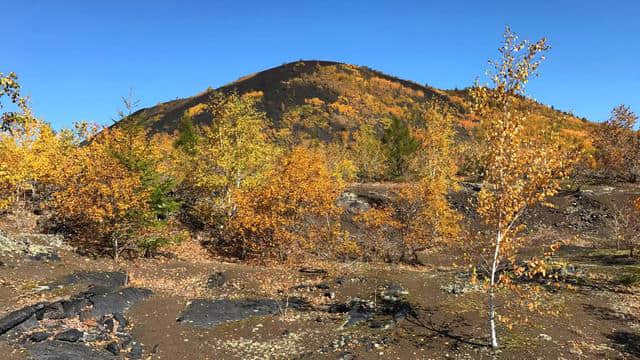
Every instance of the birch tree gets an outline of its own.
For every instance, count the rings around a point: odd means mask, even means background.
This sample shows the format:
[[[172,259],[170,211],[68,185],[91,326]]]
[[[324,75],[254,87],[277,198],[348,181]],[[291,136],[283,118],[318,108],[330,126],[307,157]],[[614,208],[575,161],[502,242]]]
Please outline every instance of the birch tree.
[[[489,62],[491,69],[489,73],[493,86],[477,86],[473,89],[474,111],[481,117],[482,135],[486,145],[482,159],[484,171],[483,187],[478,196],[478,211],[493,233],[483,245],[491,256],[485,260],[488,267],[487,289],[489,326],[492,348],[498,348],[496,329],[496,290],[499,285],[508,281],[506,274],[498,274],[499,265],[509,262],[514,264],[516,251],[521,241],[517,236],[523,226],[519,220],[526,208],[541,202],[556,192],[560,185],[560,179],[565,176],[569,163],[563,155],[563,150],[557,134],[549,128],[529,127],[530,115],[526,109],[518,109],[515,102],[524,95],[525,86],[531,77],[536,76],[539,65],[544,59],[544,53],[549,50],[546,37],[534,43],[521,39],[507,27],[504,33],[504,40],[499,50],[501,59]]]

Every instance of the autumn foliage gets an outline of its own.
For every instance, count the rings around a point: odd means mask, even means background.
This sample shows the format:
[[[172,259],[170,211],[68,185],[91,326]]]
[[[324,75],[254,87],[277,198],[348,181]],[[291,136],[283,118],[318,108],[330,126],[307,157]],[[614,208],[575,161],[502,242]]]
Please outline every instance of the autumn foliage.
[[[640,171],[640,167],[638,159],[640,159],[640,136],[634,129],[638,117],[628,106],[620,105],[614,108],[611,113],[611,117],[603,124],[595,130],[593,134],[597,175],[601,177],[615,181],[636,181]]]
[[[518,98],[524,94],[525,86],[531,77],[535,75],[548,47],[545,37],[534,43],[520,40],[507,26],[502,45],[499,49],[501,56],[500,60],[490,62],[493,68],[492,78],[493,87],[479,86],[474,89],[473,96],[476,102],[476,113],[480,116],[484,146],[482,155],[484,174],[482,188],[477,197],[479,213],[491,230],[491,236],[484,241],[485,248],[488,297],[488,312],[490,325],[491,345],[497,348],[495,290],[500,284],[509,285],[509,276],[497,274],[498,265],[506,263],[515,263],[515,255],[522,239],[517,236],[524,226],[519,220],[526,209],[545,200],[556,193],[561,183],[571,169],[575,159],[559,139],[560,135],[550,126],[539,124],[535,127],[528,126],[531,115],[527,109],[522,110],[516,106]]]
[[[173,185],[172,179],[167,175],[162,173],[162,147],[157,143],[147,138],[145,133],[139,129],[104,129],[101,133],[89,139],[88,145],[75,147],[60,165],[56,180],[57,189],[50,204],[58,214],[59,221],[87,243],[97,243],[98,248],[109,248],[116,256],[123,250],[146,253],[154,250],[162,244],[175,240],[176,234],[172,234],[167,227],[168,216],[177,209],[178,203],[167,195]]]
[[[330,243],[340,237],[339,229],[334,222],[339,214],[335,201],[341,191],[340,183],[332,176],[323,153],[299,147],[278,160],[275,166],[265,174],[265,181],[257,185],[245,188],[235,193],[233,197],[235,211],[229,222],[227,236],[231,236],[239,251],[246,256],[259,256],[283,261],[291,257],[310,252],[314,253],[331,250]]]

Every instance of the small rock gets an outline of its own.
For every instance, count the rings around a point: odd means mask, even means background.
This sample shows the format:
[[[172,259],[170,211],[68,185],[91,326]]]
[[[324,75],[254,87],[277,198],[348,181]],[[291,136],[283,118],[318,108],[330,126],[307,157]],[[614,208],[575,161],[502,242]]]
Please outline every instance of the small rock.
[[[314,268],[302,267],[304,268],[300,268],[299,271],[300,272],[307,275],[326,275],[327,273],[327,271],[323,269]]]
[[[143,351],[141,345],[138,343],[133,343],[131,347],[130,353],[129,353],[128,357],[132,359],[141,359],[143,354]]]
[[[120,345],[121,349],[125,349],[128,348],[131,343],[132,343],[133,339],[130,335],[125,334],[123,335],[117,335],[121,340]]]
[[[34,342],[40,342],[45,340],[49,338],[50,334],[46,332],[35,332],[34,334],[33,332],[29,338],[29,339]]]
[[[341,360],[355,360],[356,358],[354,354],[348,352],[344,352],[340,354],[338,359]]]
[[[541,333],[541,335],[540,333],[538,337],[540,340],[547,341],[552,341],[552,337],[546,334]]]
[[[76,329],[69,329],[65,331],[56,335],[55,339],[57,340],[71,342],[75,342],[79,340],[83,335],[83,332],[80,331]]]
[[[122,313],[114,313],[113,316],[116,321],[118,321],[118,329],[116,329],[120,332],[123,332],[125,329],[128,323],[126,319]]]
[[[111,342],[113,343],[109,343],[105,348],[105,349],[114,355],[118,355],[120,351],[120,346],[115,342]]]
[[[109,318],[105,320],[104,319],[103,324],[104,326],[106,331],[110,333],[113,333],[116,329],[116,320],[113,318]]]

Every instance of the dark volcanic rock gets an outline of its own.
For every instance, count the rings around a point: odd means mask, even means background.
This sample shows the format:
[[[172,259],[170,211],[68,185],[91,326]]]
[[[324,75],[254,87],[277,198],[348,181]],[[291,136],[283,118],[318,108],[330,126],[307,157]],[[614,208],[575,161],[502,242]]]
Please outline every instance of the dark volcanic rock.
[[[275,300],[266,299],[252,300],[216,300],[212,301],[204,300],[195,300],[185,309],[178,319],[178,321],[195,325],[204,326],[215,326],[224,322],[240,320],[254,316],[274,315],[280,311],[281,303]]]
[[[42,318],[49,319],[62,319],[74,317],[78,315],[82,310],[82,309],[92,304],[86,299],[84,298],[73,298],[69,300],[61,300],[53,303],[46,307],[43,311]]]
[[[127,356],[131,358],[141,358],[143,353],[140,345],[135,346],[130,335],[126,333],[127,319],[122,315],[135,303],[152,295],[151,290],[135,288],[121,288],[127,281],[126,274],[115,272],[81,272],[66,277],[50,285],[49,288],[74,284],[83,284],[88,286],[90,290],[74,295],[70,299],[47,303],[39,303],[13,312],[0,319],[0,329],[7,334],[3,339],[17,345],[23,346],[29,351],[32,359],[114,359],[114,354],[122,354],[123,350],[128,351]],[[79,319],[83,321],[90,319],[99,319],[103,320],[86,329],[86,333],[74,328],[69,328],[69,322],[65,319]],[[87,344],[110,339],[114,334],[121,339],[116,342],[117,347],[111,346],[107,349],[97,350]],[[48,331],[29,332],[44,326]]]
[[[56,341],[57,340],[71,342],[76,342],[81,339],[84,333],[76,329],[69,329],[55,336]]]
[[[143,354],[143,351],[141,345],[138,343],[134,343],[131,345],[131,349],[128,355],[129,358],[134,359],[141,359]]]
[[[114,313],[113,316],[116,321],[118,321],[118,326],[117,330],[121,332],[124,331],[125,327],[127,326],[128,322],[122,313]]]
[[[106,345],[105,350],[106,350],[114,355],[118,355],[120,351],[120,347],[118,343],[117,342],[113,342]]]
[[[128,279],[126,274],[121,272],[83,272],[85,271],[72,274],[58,281],[49,284],[50,288],[60,287],[77,284],[86,284],[92,289],[98,290],[98,293],[105,293],[117,290],[119,288],[127,285]]]
[[[323,276],[328,274],[327,270],[315,268],[304,267],[299,269],[299,272],[306,275],[319,276]]]
[[[34,332],[36,333],[32,333],[29,338],[32,342],[40,342],[45,340],[49,338],[51,334],[50,334],[46,332]]]
[[[34,360],[110,360],[116,359],[113,355],[107,352],[94,349],[82,343],[74,343],[59,341],[46,341],[29,345],[28,344],[27,349]]]
[[[30,258],[35,261],[60,261],[61,259],[59,255],[55,252],[45,252],[43,253],[37,253],[31,256]]]
[[[138,288],[125,288],[115,292],[92,296],[88,299],[92,306],[87,312],[90,316],[97,319],[109,314],[119,313],[123,313],[136,303],[152,295],[153,294],[151,290]]]
[[[375,313],[375,309],[372,302],[358,299],[354,299],[349,303],[348,308],[348,316],[346,322],[341,326],[346,327],[356,325],[369,320],[373,317]]]
[[[0,336],[18,325],[24,322],[30,318],[39,311],[45,308],[48,303],[37,303],[39,304],[32,305],[10,313],[4,317],[0,319]]]

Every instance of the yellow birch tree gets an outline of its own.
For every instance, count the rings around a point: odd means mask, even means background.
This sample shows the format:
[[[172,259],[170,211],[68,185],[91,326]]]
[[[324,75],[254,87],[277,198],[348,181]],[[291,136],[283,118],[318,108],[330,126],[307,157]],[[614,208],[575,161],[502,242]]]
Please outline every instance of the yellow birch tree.
[[[484,221],[490,228],[493,235],[487,239],[486,245],[492,252],[491,258],[487,260],[489,280],[487,285],[489,326],[492,347],[497,348],[495,291],[498,285],[509,280],[503,275],[498,276],[499,265],[509,261],[513,262],[518,243],[517,232],[522,229],[519,220],[526,208],[541,202],[556,192],[560,185],[560,179],[566,175],[570,160],[563,155],[564,151],[556,133],[547,128],[530,131],[526,128],[530,114],[525,110],[515,108],[516,101],[524,95],[525,86],[531,77],[536,75],[539,65],[544,58],[543,53],[549,49],[545,37],[534,43],[519,40],[517,35],[507,27],[504,33],[504,41],[499,49],[501,60],[489,62],[492,68],[491,79],[494,87],[476,86],[472,93],[475,103],[475,111],[481,117],[482,135],[486,146],[482,157],[485,171],[482,188],[478,195],[478,210]]]

